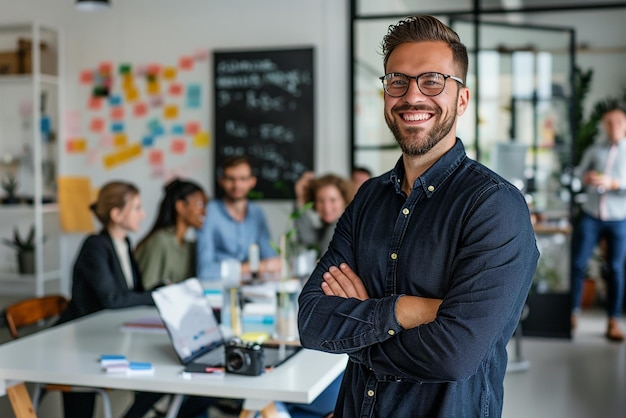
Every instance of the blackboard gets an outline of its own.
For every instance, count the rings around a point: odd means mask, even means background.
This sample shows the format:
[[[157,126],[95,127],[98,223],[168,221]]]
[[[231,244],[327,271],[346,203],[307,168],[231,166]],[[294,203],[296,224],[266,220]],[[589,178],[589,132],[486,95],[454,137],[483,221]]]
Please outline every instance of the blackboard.
[[[214,55],[215,167],[219,168],[222,161],[229,156],[247,155],[250,159],[258,182],[253,197],[265,199],[292,199],[294,195],[294,184],[304,171],[314,170],[314,105],[313,48],[295,49],[242,51],[214,51]],[[215,190],[219,198],[222,192],[217,184],[218,173]]]

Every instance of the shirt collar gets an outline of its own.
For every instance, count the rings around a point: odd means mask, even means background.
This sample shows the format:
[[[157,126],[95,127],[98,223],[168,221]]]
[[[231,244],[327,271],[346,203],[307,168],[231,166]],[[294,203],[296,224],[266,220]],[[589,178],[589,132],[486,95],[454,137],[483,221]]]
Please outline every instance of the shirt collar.
[[[424,173],[416,179],[412,187],[412,190],[418,187],[422,187],[427,197],[431,197],[434,193],[450,174],[455,171],[466,157],[465,149],[461,140],[458,137],[454,146],[437,161]],[[402,181],[404,178],[405,171],[402,157],[400,157],[392,171],[391,169],[389,180],[394,187],[397,193],[402,193]]]

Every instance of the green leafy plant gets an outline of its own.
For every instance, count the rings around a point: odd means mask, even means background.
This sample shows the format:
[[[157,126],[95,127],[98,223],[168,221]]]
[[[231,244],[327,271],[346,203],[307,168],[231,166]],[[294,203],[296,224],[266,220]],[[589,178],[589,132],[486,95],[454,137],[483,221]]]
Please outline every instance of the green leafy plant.
[[[7,198],[14,198],[17,190],[18,184],[18,183],[14,175],[10,174],[9,173],[6,177],[2,179],[1,184],[2,189],[6,192],[7,196]]]
[[[8,246],[13,248],[19,252],[33,252],[35,249],[35,230],[34,226],[31,226],[28,235],[24,238],[21,236],[17,227],[14,227],[13,239],[3,238],[3,243]]]
[[[297,229],[295,225],[295,220],[299,218],[307,211],[313,207],[314,202],[308,202],[302,206],[292,211],[289,215],[288,219],[289,223],[286,232],[282,235],[284,235],[288,246],[293,247],[295,244],[297,233]],[[279,255],[284,255],[280,253],[282,251],[279,245],[272,241],[271,240],[270,244]]]

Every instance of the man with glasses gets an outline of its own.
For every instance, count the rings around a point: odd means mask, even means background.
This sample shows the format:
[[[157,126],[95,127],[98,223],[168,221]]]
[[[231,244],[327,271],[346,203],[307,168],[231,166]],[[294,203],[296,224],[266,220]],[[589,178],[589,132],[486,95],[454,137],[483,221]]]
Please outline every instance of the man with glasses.
[[[329,248],[302,290],[299,300],[299,332],[303,347],[334,353],[346,353],[350,356],[335,410],[335,417],[500,417],[503,403],[503,381],[507,363],[506,346],[518,324],[539,256],[525,198],[512,184],[467,156],[462,141],[456,137],[456,120],[469,106],[469,89],[465,86],[468,64],[467,50],[455,32],[431,15],[406,18],[391,26],[383,41],[385,75],[381,77],[384,94],[384,117],[403,153],[392,170],[365,183],[339,221]]]
[[[223,161],[218,182],[223,191],[224,195],[222,199],[214,199],[207,205],[206,218],[204,224],[198,233],[197,242],[197,275],[200,279],[219,280],[221,273],[221,261],[228,259],[236,259],[242,262],[242,273],[247,274],[251,272],[250,264],[248,260],[249,250],[252,244],[258,245],[260,262],[258,268],[259,274],[280,272],[280,259],[270,243],[271,239],[269,229],[262,209],[254,203],[248,200],[249,193],[256,185],[256,178],[253,174],[251,165],[247,157],[243,156],[229,158]]]

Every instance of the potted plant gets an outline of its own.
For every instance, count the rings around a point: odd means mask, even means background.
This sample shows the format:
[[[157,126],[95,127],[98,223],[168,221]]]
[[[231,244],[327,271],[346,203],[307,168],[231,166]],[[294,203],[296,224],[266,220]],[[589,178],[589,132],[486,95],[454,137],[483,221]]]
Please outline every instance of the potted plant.
[[[16,195],[16,191],[18,186],[18,183],[14,175],[9,174],[4,178],[2,179],[1,184],[2,189],[5,191],[6,196],[1,201],[5,204],[15,204],[20,202]]]
[[[34,274],[35,270],[35,229],[32,225],[29,232],[25,239],[21,236],[17,227],[14,227],[13,239],[3,238],[3,243],[8,246],[14,248],[17,252],[18,272],[21,274]]]

